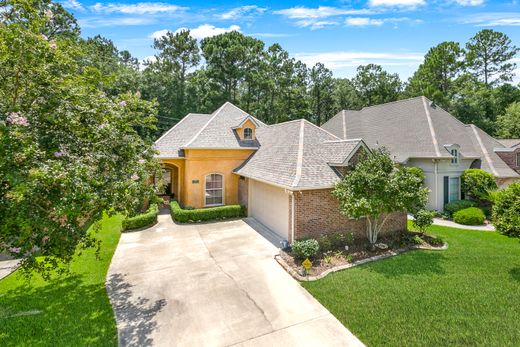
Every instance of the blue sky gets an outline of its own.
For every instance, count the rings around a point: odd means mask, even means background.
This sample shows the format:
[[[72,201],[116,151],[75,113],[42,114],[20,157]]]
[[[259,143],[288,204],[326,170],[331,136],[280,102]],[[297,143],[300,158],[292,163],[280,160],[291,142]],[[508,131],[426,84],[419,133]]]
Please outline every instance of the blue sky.
[[[141,60],[155,54],[152,45],[153,39],[168,31],[175,31],[181,28],[189,28],[198,39],[231,30],[237,30],[260,39],[268,45],[278,42],[293,56],[310,65],[321,61],[339,77],[351,77],[359,64],[380,63],[386,70],[399,73],[402,79],[408,78],[421,62],[423,56],[429,48],[443,41],[457,41],[463,44],[478,31],[484,28],[490,28],[507,33],[515,45],[520,46],[520,4],[515,0],[497,1],[483,0],[365,0],[312,2],[308,1],[252,1],[248,2],[219,0],[209,3],[189,1],[127,1],[101,2],[88,0],[62,0],[62,4],[77,17],[85,37],[99,34],[113,40],[119,49],[126,49]]]

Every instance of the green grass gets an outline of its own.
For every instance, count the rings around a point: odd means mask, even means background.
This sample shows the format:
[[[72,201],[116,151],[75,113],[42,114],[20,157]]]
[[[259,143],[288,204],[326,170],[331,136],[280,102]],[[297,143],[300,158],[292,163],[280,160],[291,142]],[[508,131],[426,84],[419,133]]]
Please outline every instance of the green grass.
[[[503,236],[497,233],[432,226],[428,232],[442,237],[450,245],[447,251],[428,251],[418,250],[332,274],[319,281],[301,283],[305,288],[335,315],[344,325],[369,346],[519,346],[520,339],[520,240]]]
[[[122,217],[116,216],[102,220],[102,228],[95,236],[102,241],[100,260],[95,257],[94,250],[90,249],[77,256],[71,265],[71,275],[46,282],[35,276],[28,284],[15,272],[0,281],[0,346],[117,346],[117,334],[114,316],[105,288],[105,276],[120,235]]]

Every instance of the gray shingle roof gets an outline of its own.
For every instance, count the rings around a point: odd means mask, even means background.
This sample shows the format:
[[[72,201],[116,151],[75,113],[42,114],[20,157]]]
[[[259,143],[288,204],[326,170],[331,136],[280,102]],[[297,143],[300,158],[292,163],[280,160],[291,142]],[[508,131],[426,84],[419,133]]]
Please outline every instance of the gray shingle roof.
[[[159,152],[158,158],[176,158],[184,156],[183,149],[203,148],[228,149],[254,148],[258,148],[258,142],[254,140],[240,140],[236,132],[233,128],[240,124],[249,117],[253,119],[258,126],[264,126],[265,124],[251,116],[231,103],[227,102],[211,114],[204,114],[190,113],[164,134],[155,142],[154,146]]]
[[[504,146],[508,148],[512,148],[515,147],[520,146],[520,139],[497,139],[497,141],[501,143]]]
[[[328,164],[332,162],[343,162],[359,144],[361,140],[342,141],[337,137],[305,120],[296,120],[263,127],[258,129],[256,135],[261,147],[242,165],[234,171],[241,175],[291,189],[327,188],[332,186],[339,178],[335,170]]]
[[[321,127],[341,138],[362,138],[370,148],[384,146],[395,156],[395,160],[403,162],[410,158],[447,158],[452,157],[444,145],[457,144],[461,147],[459,151],[462,157],[471,158],[480,158],[482,162],[482,168],[498,177],[514,177],[519,176],[511,169],[493,152],[493,148],[504,146],[480,129],[475,132],[472,126],[464,124],[440,107],[433,105],[425,96],[408,99],[364,108],[359,111],[343,111],[339,113]],[[477,134],[481,134],[479,142]],[[486,160],[486,150],[489,154]]]

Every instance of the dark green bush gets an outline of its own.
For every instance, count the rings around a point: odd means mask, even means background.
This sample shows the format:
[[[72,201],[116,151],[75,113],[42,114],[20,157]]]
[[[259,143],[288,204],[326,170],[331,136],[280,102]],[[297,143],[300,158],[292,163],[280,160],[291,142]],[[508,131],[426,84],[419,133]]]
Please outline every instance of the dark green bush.
[[[430,245],[438,247],[444,245],[444,241],[441,237],[437,236],[437,237],[429,239],[429,241]]]
[[[326,234],[322,235],[318,238],[319,248],[322,253],[335,250],[344,250],[345,246],[353,243],[354,238],[352,233],[336,233],[332,234]]]
[[[157,216],[159,211],[157,203],[152,203],[148,209],[145,213],[130,217],[125,218],[122,222],[123,231],[142,228],[153,225],[157,222]]]
[[[431,211],[423,209],[414,214],[413,225],[419,232],[424,233],[428,227],[432,225],[433,223],[434,218],[436,214],[435,211]]]
[[[492,214],[494,227],[500,232],[506,235],[511,236],[520,237],[520,182],[511,183],[507,188],[499,191],[496,195],[495,204],[494,203]]]
[[[474,207],[478,206],[477,202],[469,200],[455,200],[445,205],[444,208],[445,212],[449,214],[451,217],[456,212],[460,210],[472,207]]]
[[[474,199],[477,199],[483,201],[489,201],[489,192],[497,189],[497,185],[494,177],[489,173],[483,170],[479,169],[465,169],[461,177],[461,190],[467,195]]]
[[[482,225],[485,219],[485,215],[481,209],[476,207],[472,207],[464,209],[458,211],[453,214],[453,220],[457,223],[467,225]]]
[[[307,258],[312,258],[316,256],[319,250],[319,244],[317,240],[313,239],[308,239],[304,240],[297,240],[293,242],[291,246],[293,255],[296,259],[303,260]]]
[[[245,216],[246,212],[245,208],[239,205],[227,205],[223,206],[199,209],[182,209],[177,201],[172,201],[170,205],[172,218],[179,223],[185,223],[205,221],[226,219],[231,218],[236,218]]]

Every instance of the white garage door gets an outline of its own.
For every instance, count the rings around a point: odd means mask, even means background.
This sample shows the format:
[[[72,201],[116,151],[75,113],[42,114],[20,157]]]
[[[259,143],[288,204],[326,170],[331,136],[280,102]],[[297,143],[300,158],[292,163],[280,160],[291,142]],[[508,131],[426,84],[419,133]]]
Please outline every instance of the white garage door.
[[[284,189],[263,183],[250,179],[249,190],[249,199],[248,214],[286,240],[288,239],[289,231],[289,196]]]

